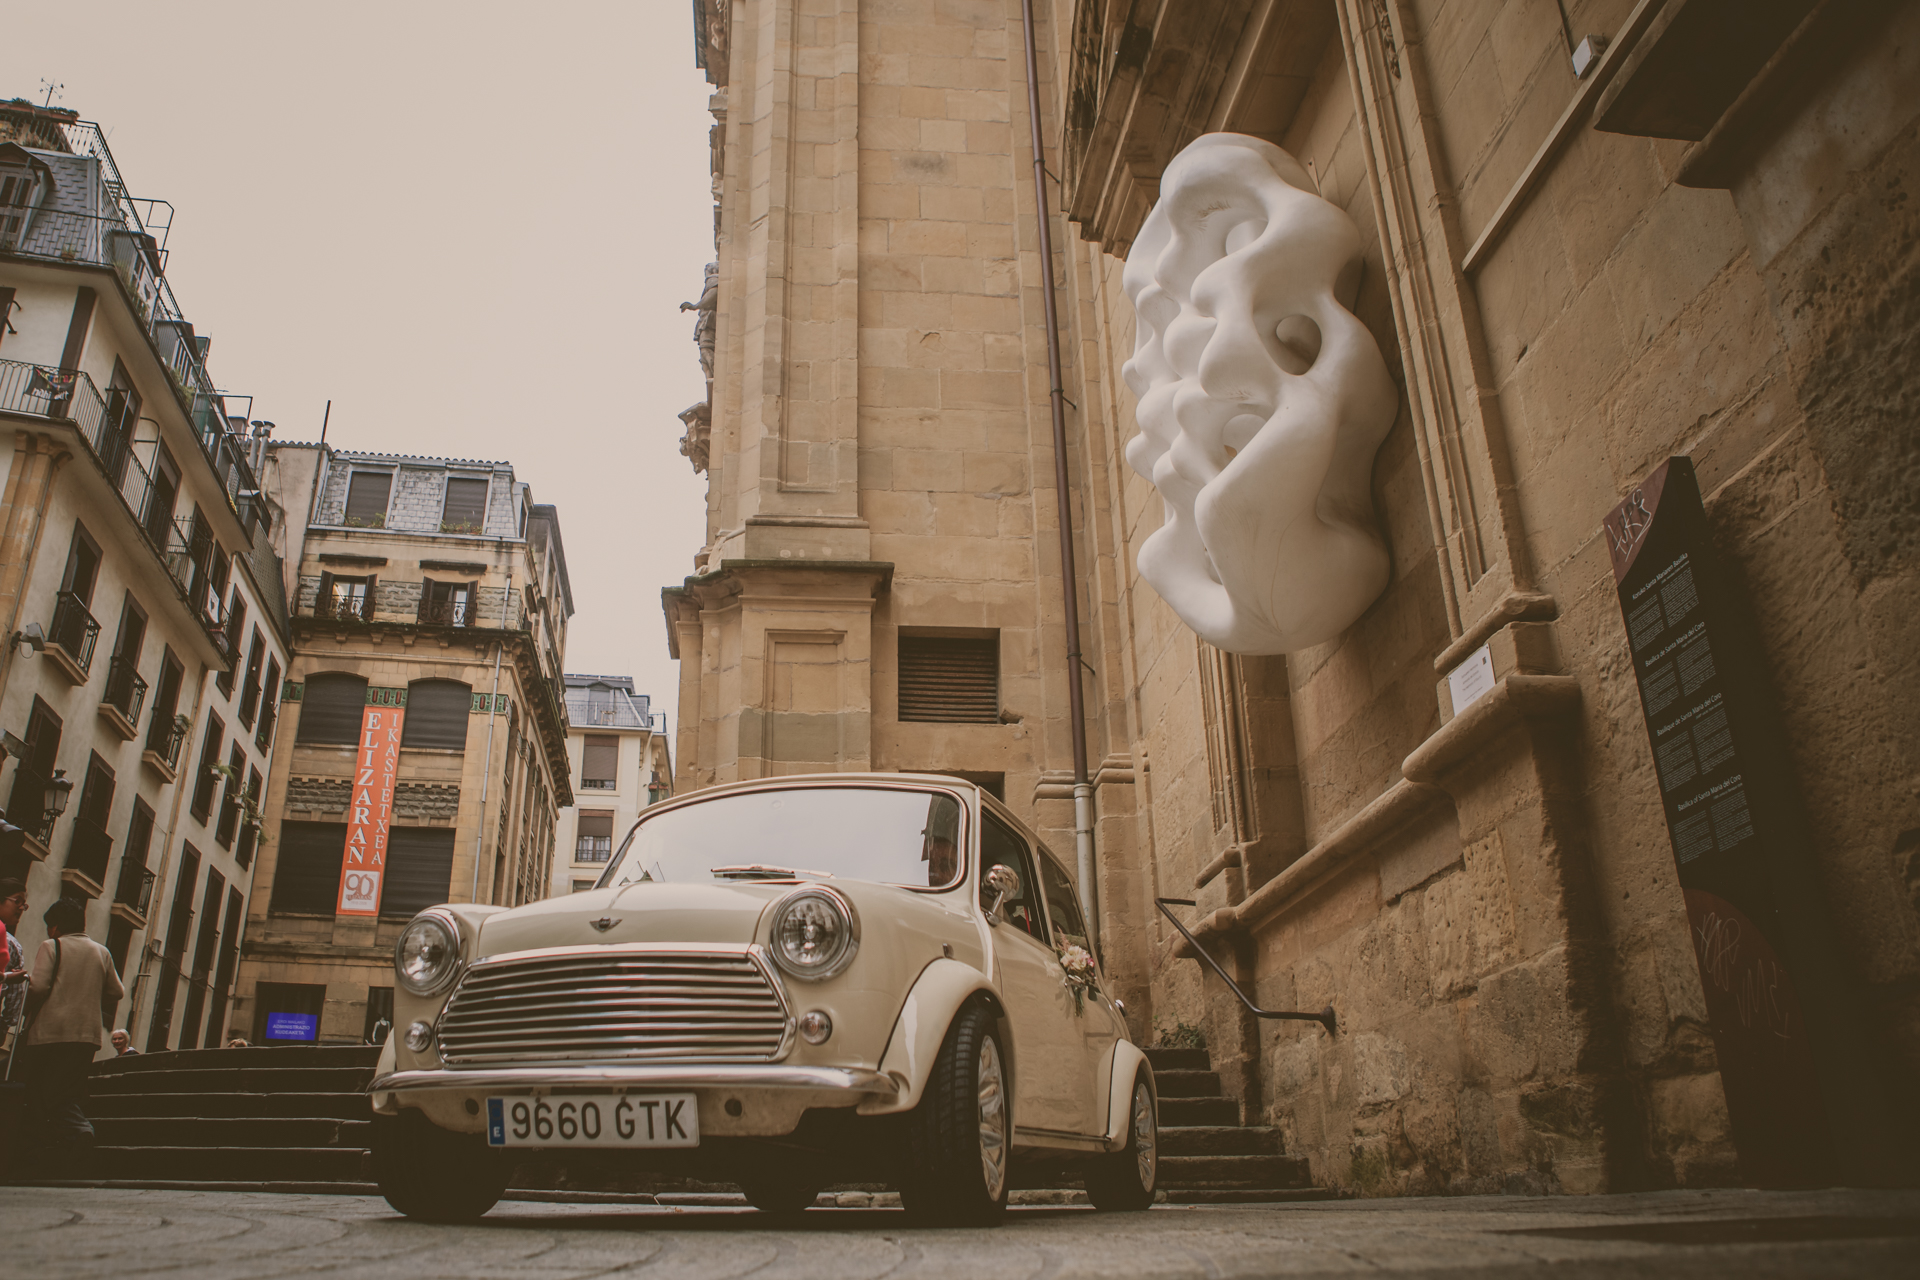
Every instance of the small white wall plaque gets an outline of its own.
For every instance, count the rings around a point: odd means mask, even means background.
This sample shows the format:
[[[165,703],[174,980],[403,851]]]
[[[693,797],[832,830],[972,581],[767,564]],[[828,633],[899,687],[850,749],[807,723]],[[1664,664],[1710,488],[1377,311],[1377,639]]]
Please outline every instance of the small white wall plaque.
[[[1469,706],[1492,689],[1495,683],[1488,645],[1482,645],[1448,673],[1448,680],[1454,715],[1458,716]]]

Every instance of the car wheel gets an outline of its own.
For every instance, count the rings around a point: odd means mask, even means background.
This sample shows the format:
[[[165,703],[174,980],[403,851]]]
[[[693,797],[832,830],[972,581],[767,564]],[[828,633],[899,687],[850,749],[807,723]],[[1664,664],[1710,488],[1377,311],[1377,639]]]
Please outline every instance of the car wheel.
[[[1097,1209],[1105,1211],[1136,1211],[1148,1208],[1154,1201],[1157,1183],[1157,1115],[1152,1089],[1147,1077],[1143,1071],[1135,1078],[1128,1122],[1128,1140],[1123,1150],[1099,1158],[1087,1167],[1085,1186],[1090,1200]]]
[[[772,1214],[794,1214],[813,1206],[824,1184],[815,1179],[798,1176],[792,1170],[779,1168],[762,1168],[751,1171],[738,1171],[734,1178],[749,1202],[760,1211]]]
[[[370,1160],[373,1177],[383,1196],[396,1211],[418,1220],[440,1223],[472,1222],[480,1218],[500,1200],[511,1176],[512,1166],[501,1153],[488,1147],[483,1134],[459,1134],[438,1128],[417,1111],[408,1110],[397,1116],[374,1115],[370,1138]]]
[[[906,1162],[900,1188],[904,1208],[917,1220],[940,1224],[993,1225],[1002,1219],[1007,1202],[1011,1151],[1011,1116],[1009,1078],[993,1014],[980,1004],[963,1009],[950,1029],[908,1127]]]

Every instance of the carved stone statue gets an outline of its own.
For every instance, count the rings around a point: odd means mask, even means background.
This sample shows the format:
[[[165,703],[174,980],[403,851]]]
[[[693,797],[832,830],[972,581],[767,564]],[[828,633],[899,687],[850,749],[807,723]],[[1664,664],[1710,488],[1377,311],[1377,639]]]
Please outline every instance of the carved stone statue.
[[[696,473],[705,472],[709,463],[711,416],[710,402],[702,402],[689,407],[678,415],[687,429],[680,442],[680,452],[690,460]]]
[[[1362,264],[1360,235],[1346,212],[1320,197],[1302,166],[1277,146],[1248,136],[1220,133],[1201,136],[1175,157],[1162,176],[1159,198],[1132,247],[1122,281],[1137,314],[1135,353],[1122,372],[1138,399],[1139,434],[1127,446],[1128,463],[1153,482],[1165,501],[1166,523],[1143,543],[1137,559],[1142,576],[1201,638],[1226,651],[1247,654],[1288,653],[1333,639],[1358,619],[1388,583],[1389,557],[1376,523],[1370,489],[1371,462],[1397,415],[1397,391],[1370,331],[1351,313]]]
[[[696,312],[694,335],[704,376],[710,383],[713,376],[715,341],[714,330],[718,291],[718,263],[714,262],[706,265],[703,293],[697,302],[682,302],[679,309],[683,311],[692,310]]]

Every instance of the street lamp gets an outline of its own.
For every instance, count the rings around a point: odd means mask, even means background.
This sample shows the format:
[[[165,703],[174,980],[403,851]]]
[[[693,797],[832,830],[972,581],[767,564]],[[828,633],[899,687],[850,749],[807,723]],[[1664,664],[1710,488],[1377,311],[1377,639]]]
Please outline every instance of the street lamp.
[[[56,769],[44,792],[45,806],[44,819],[50,824],[66,811],[74,782],[66,778],[64,769]]]

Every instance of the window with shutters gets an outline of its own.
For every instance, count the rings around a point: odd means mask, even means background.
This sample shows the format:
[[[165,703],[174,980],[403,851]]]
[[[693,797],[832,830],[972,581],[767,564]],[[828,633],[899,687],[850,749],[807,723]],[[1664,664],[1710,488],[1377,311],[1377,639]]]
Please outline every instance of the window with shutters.
[[[420,606],[419,622],[461,627],[474,625],[473,607],[477,594],[477,581],[445,582],[430,580],[423,581]]]
[[[577,833],[574,861],[578,863],[600,863],[610,861],[614,814],[610,811],[582,811],[577,818]]]
[[[477,535],[484,532],[489,483],[487,479],[449,477],[447,481],[443,514],[440,529],[441,533]]]
[[[263,751],[268,750],[277,714],[277,709],[282,695],[281,682],[281,670],[277,659],[270,659],[262,687],[262,699],[259,722],[256,733],[256,744]]]
[[[231,604],[227,612],[225,632],[228,667],[216,675],[216,686],[224,697],[231,698],[235,679],[235,665],[239,661],[240,647],[243,639],[247,613],[246,602],[237,589],[232,594]]]
[[[190,808],[192,816],[204,823],[210,815],[219,779],[216,769],[221,762],[219,757],[224,735],[224,725],[217,716],[210,714],[207,722],[200,753],[199,766]]]
[[[333,915],[337,906],[340,873],[347,830],[346,823],[281,822],[276,840],[276,860],[269,910],[274,914]]]
[[[168,762],[169,770],[177,759],[180,740],[184,735],[177,726],[178,704],[185,669],[169,648],[164,648],[159,682],[157,686],[149,720],[146,748]]]
[[[409,684],[401,747],[408,749],[436,749],[464,751],[472,702],[471,686],[461,682],[442,680],[422,680]]]
[[[28,744],[17,765],[5,812],[14,824],[34,834],[43,844],[50,838],[53,822],[45,816],[47,790],[52,778],[63,728],[61,718],[36,695],[32,702],[24,741]]]
[[[366,699],[367,681],[361,677],[344,673],[323,673],[307,677],[295,742],[316,745],[355,745],[358,741]]]
[[[452,859],[455,845],[455,829],[449,828],[394,827],[391,832],[380,910],[382,916],[408,917],[448,899]]]
[[[615,735],[585,735],[583,741],[583,756],[581,772],[581,787],[588,790],[616,790],[619,760],[619,737]]]
[[[227,763],[228,767],[222,790],[220,810],[215,835],[216,840],[223,849],[231,849],[239,827],[246,763],[244,749],[238,736],[231,746]]]
[[[350,527],[381,528],[385,526],[393,480],[393,473],[386,471],[356,471],[351,474],[343,523]]]
[[[372,622],[376,598],[377,576],[339,576],[323,572],[314,605],[313,614],[316,618],[330,618]]]
[[[66,865],[67,869],[84,877],[90,887],[84,894],[89,897],[104,889],[113,841],[106,828],[116,788],[114,772],[97,753],[91,753],[72,826],[71,840]],[[70,877],[63,877],[71,888],[79,888]]]
[[[256,848],[259,834],[259,802],[263,785],[263,777],[257,769],[250,769],[238,846],[235,853],[237,863],[243,870],[249,867]]]
[[[999,722],[999,641],[997,635],[977,637],[903,635],[899,637],[898,662],[899,718],[902,722],[993,723]]]
[[[237,718],[243,727],[252,729],[261,691],[260,679],[264,657],[264,640],[257,627],[252,634]]]

